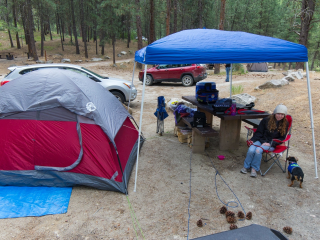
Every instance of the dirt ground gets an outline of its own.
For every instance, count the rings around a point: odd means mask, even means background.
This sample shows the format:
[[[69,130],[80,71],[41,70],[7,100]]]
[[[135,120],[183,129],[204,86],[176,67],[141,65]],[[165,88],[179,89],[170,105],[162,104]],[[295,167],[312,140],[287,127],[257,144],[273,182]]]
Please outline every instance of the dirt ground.
[[[293,125],[290,155],[298,157],[305,176],[302,190],[296,182],[292,188],[288,187],[289,181],[279,167],[274,166],[266,176],[254,178],[240,173],[247,149],[245,128],[242,126],[240,145],[238,151],[220,151],[218,147],[219,138],[210,138],[210,145],[205,154],[191,154],[191,150],[186,143],[181,144],[174,135],[174,119],[171,111],[165,122],[165,132],[163,136],[156,135],[156,119],[154,114],[157,104],[157,97],[162,95],[167,100],[185,95],[194,95],[195,87],[184,87],[179,83],[164,83],[146,87],[143,116],[142,131],[146,139],[140,153],[137,178],[135,180],[135,165],[130,179],[128,189],[129,193],[128,198],[144,235],[142,235],[137,225],[133,225],[132,216],[127,198],[124,194],[85,187],[74,187],[67,214],[11,219],[0,219],[0,239],[135,239],[191,239],[228,230],[230,225],[219,211],[223,203],[237,201],[235,194],[246,212],[250,211],[254,214],[252,220],[238,221],[236,226],[240,227],[257,224],[278,230],[290,239],[319,239],[320,196],[319,181],[315,176],[307,86],[306,78],[291,83],[281,88],[255,91],[254,88],[268,80],[282,78],[282,70],[271,70],[267,73],[255,73],[233,76],[233,85],[243,85],[244,92],[257,97],[256,108],[272,112],[277,104],[282,103],[288,107],[288,112],[293,118]],[[133,58],[132,54],[124,59],[118,58],[118,67],[112,67],[110,60],[96,63],[86,62],[79,64],[100,74],[132,80]],[[320,73],[311,73],[311,80],[316,146],[320,150],[319,131],[320,127],[319,94],[320,81],[314,79],[320,77]],[[220,97],[229,97],[229,83],[224,83],[225,75],[215,75],[209,70],[209,76],[205,81],[216,82]],[[138,98],[131,103],[135,120],[139,123],[142,92],[142,85],[138,78],[138,71],[135,70],[134,83],[138,91]],[[13,64],[19,65],[27,63],[26,56],[19,56],[14,61],[0,60],[0,75],[4,76],[8,72],[6,68]],[[286,226],[292,227],[293,232],[290,236],[281,230]],[[220,122],[218,118],[214,118],[213,127],[218,130]],[[205,226],[199,228],[196,223],[201,218]],[[242,210],[240,204],[231,210],[237,212]],[[226,159],[222,161],[217,159],[217,155],[225,155]],[[76,60],[76,57],[65,54],[64,57]],[[261,168],[266,170],[268,163],[262,163]],[[138,186],[134,193],[135,181]],[[216,175],[217,170],[223,179]]]

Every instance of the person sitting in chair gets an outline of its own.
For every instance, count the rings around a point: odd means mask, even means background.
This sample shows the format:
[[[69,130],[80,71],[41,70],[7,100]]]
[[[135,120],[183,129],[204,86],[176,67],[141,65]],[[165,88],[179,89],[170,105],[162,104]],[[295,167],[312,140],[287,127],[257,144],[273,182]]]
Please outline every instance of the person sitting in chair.
[[[262,156],[263,150],[273,151],[275,146],[280,143],[272,142],[272,139],[278,139],[282,141],[286,138],[288,127],[288,122],[285,116],[287,113],[287,106],[280,104],[274,110],[273,114],[263,119],[260,123],[256,131],[251,139],[247,141],[249,148],[246,157],[244,161],[244,167],[239,172],[246,174],[251,167],[251,177],[257,177],[257,171],[260,171],[260,167]]]

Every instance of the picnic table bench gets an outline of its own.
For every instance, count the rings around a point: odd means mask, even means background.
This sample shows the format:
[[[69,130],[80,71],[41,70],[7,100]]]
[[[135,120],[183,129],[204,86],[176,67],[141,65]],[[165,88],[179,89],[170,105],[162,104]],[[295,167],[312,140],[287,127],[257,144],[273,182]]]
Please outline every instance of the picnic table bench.
[[[212,137],[219,136],[219,133],[210,127],[193,127],[191,123],[192,123],[193,119],[192,117],[182,117],[179,123],[175,124],[178,126],[182,126],[186,125],[190,128],[192,129],[192,152],[195,153],[200,153],[204,152],[205,148],[205,141],[207,137]]]

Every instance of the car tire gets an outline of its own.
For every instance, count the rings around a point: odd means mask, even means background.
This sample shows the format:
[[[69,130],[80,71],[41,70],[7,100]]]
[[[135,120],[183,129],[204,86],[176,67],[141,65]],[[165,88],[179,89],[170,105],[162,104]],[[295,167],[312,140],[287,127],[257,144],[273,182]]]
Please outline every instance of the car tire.
[[[125,98],[123,94],[119,92],[115,91],[111,91],[112,94],[122,103],[126,102],[125,101]]]
[[[193,77],[190,75],[184,75],[181,80],[182,80],[182,83],[185,87],[192,86],[194,82]]]
[[[146,80],[145,85],[149,86],[153,85],[153,79],[151,75],[146,75]]]

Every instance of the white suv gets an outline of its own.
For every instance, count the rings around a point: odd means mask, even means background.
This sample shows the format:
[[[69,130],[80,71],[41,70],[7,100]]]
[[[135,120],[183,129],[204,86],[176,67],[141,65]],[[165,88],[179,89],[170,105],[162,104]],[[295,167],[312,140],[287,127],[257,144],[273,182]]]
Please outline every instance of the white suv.
[[[20,76],[29,72],[44,68],[55,68],[73,71],[84,75],[101,85],[108,90],[123,103],[124,102],[128,102],[130,93],[131,91],[131,96],[130,101],[136,100],[137,95],[137,91],[134,85],[129,81],[121,79],[105,77],[91,71],[87,69],[77,65],[67,64],[34,64],[36,65],[21,66],[17,66],[9,67],[10,72],[3,78],[1,82],[1,86],[10,81]]]

